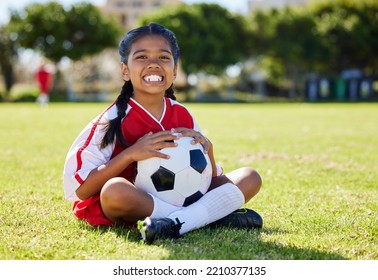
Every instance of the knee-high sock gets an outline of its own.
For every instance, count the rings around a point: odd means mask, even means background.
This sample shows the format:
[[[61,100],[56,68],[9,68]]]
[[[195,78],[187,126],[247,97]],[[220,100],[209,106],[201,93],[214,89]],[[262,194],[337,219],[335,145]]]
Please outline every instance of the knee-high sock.
[[[238,187],[231,183],[227,183],[207,193],[196,202],[186,207],[183,207],[177,211],[172,212],[168,217],[175,221],[177,217],[181,223],[183,223],[179,234],[183,234],[195,229],[200,228],[222,218],[241,207],[246,202],[243,194]]]
[[[170,214],[175,211],[180,210],[182,207],[175,206],[164,201],[149,193],[149,195],[153,198],[154,204],[153,211],[150,216],[152,218],[165,218]]]

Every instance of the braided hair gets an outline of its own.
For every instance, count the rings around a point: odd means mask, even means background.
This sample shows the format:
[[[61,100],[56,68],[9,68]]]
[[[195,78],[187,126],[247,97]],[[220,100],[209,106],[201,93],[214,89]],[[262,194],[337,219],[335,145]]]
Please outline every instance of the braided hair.
[[[159,35],[165,38],[170,45],[174,60],[175,65],[177,65],[180,52],[174,33],[163,26],[158,24],[153,23],[146,26],[139,27],[128,32],[124,38],[119,42],[119,52],[122,63],[127,64],[128,59],[133,43],[144,36],[151,35]],[[109,121],[106,125],[106,132],[101,143],[101,148],[104,148],[108,145],[113,143],[115,138],[123,147],[127,147],[127,143],[123,136],[121,126],[122,119],[125,117],[128,102],[133,94],[133,87],[131,82],[126,80],[116,101],[117,113],[117,117]],[[165,96],[174,100],[176,100],[174,93],[173,83],[165,92]]]

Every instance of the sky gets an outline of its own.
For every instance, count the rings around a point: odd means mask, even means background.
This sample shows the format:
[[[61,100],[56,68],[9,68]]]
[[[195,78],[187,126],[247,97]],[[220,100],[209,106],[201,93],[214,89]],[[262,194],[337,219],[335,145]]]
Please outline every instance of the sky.
[[[17,10],[22,10],[26,6],[33,3],[46,3],[52,0],[0,0],[0,24],[6,24],[9,19],[9,9],[11,8]],[[245,11],[247,7],[246,4],[247,0],[182,0],[188,4],[202,2],[212,3],[216,3],[232,11],[236,12],[240,12]],[[56,0],[63,5],[67,6],[84,1],[89,2],[95,5],[104,5],[106,2],[106,0]]]

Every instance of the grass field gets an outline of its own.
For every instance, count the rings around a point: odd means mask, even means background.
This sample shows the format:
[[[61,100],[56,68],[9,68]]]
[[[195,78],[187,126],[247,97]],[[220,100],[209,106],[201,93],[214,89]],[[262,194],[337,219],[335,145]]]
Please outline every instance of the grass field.
[[[279,260],[306,259],[378,260],[378,104],[187,104],[206,134],[214,143],[216,158],[226,171],[242,166],[252,166],[258,170],[264,181],[262,190],[247,206],[253,208],[263,216],[265,224],[261,231],[253,231],[222,229],[212,230],[205,228],[189,233],[176,241],[164,240],[150,246],[142,244],[136,229],[106,228],[92,228],[77,220],[71,213],[71,204],[63,199],[62,170],[66,154],[72,142],[87,122],[103,110],[108,104],[101,103],[89,104],[50,104],[48,108],[41,108],[34,104],[0,104],[1,129],[0,134],[1,157],[0,169],[0,260],[51,260],[81,260],[85,259],[100,260],[130,259],[139,260],[183,260],[258,259]]]

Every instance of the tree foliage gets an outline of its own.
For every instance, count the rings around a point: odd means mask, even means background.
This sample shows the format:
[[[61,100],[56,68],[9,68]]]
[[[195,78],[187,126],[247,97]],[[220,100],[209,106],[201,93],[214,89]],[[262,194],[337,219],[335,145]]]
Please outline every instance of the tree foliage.
[[[1,27],[0,28],[0,69],[5,81],[5,96],[7,97],[12,86],[14,81],[14,70],[13,68],[14,62],[16,55],[16,49],[13,42],[11,41],[8,33],[5,28]]]
[[[195,73],[200,71],[204,71],[215,74],[222,72],[228,66],[236,63],[244,59],[248,56],[248,35],[243,16],[233,14],[224,8],[216,4],[196,4],[190,5],[182,3],[180,5],[170,8],[165,7],[151,14],[147,15],[141,19],[141,24],[147,24],[153,22],[161,24],[165,26],[174,32],[178,40],[181,51],[181,59],[183,70],[188,73]]]
[[[338,73],[344,69],[357,68],[365,70],[365,72],[372,73],[378,68],[378,59],[375,53],[378,48],[378,2],[373,0],[362,0],[358,1],[346,0],[336,0],[332,1],[322,1],[313,5],[310,10],[317,23],[317,32],[321,38],[326,38],[326,48],[329,53],[329,61],[322,61],[331,67],[332,72]]]
[[[14,11],[11,16],[10,22],[8,26],[13,38],[21,47],[34,49],[53,61],[57,62],[63,57],[68,57],[73,60],[77,60],[86,55],[92,55],[97,53],[107,47],[113,47],[117,45],[120,33],[120,28],[114,23],[102,16],[96,7],[91,4],[83,2],[73,6],[66,11],[63,6],[57,2],[50,2],[46,4],[33,4],[27,7],[21,12]]]
[[[282,9],[258,10],[250,15],[249,22],[251,29],[251,36],[253,43],[253,52],[269,56],[280,61],[287,66],[294,66],[300,69],[310,71],[317,71],[327,74],[338,74],[343,70],[350,68],[358,68],[371,72],[378,67],[378,58],[373,54],[378,48],[378,2],[371,0],[354,1],[350,0],[336,0],[332,1],[317,1],[313,4],[303,9],[289,7]]]

